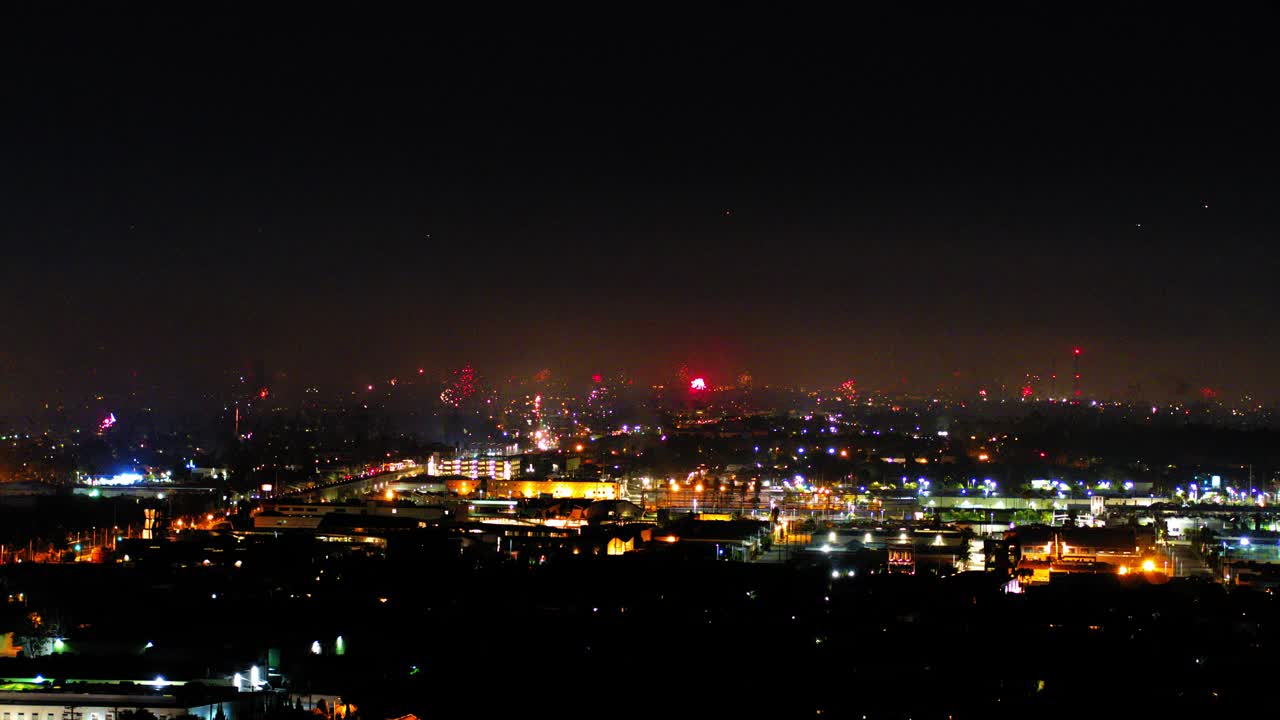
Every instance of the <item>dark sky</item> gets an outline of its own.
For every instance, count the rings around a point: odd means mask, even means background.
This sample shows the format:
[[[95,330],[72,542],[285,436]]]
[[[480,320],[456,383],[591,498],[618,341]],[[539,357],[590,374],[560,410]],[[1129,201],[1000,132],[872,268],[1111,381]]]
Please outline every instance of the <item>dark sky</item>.
[[[1084,346],[1087,389],[1116,396],[1138,382],[1149,396],[1168,396],[1178,384],[1280,398],[1276,370],[1277,154],[1271,16],[1226,15],[1207,5],[1187,14],[1075,13],[757,16],[688,17],[641,6],[588,16],[390,16],[353,4],[332,15],[266,13],[254,6],[192,5],[162,13],[121,4],[30,4],[4,8],[0,31],[4,107],[0,122],[0,413],[127,388],[195,397],[261,357],[273,371],[333,387],[469,362],[490,376],[552,368],[565,375],[622,368],[651,381],[684,363],[719,380],[749,368],[760,382],[821,384],[855,377],[864,388],[981,384],[1067,368],[1071,346]]]

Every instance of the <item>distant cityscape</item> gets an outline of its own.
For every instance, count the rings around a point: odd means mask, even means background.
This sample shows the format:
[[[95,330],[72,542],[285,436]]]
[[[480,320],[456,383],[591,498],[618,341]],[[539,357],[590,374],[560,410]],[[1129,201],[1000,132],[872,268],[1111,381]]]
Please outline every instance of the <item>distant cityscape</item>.
[[[638,387],[623,375],[560,383],[548,372],[491,385],[469,365],[436,382],[397,379],[324,402],[308,387],[299,402],[284,403],[267,377],[241,379],[210,418],[164,423],[151,412],[107,412],[90,425],[57,424],[3,435],[4,482],[0,486],[0,563],[8,607],[0,649],[9,658],[0,703],[9,720],[37,720],[50,701],[87,720],[118,720],[131,712],[234,719],[282,711],[352,714],[368,705],[387,715],[418,707],[424,687],[456,677],[433,663],[420,638],[389,654],[369,621],[340,607],[422,618],[419,632],[454,634],[448,623],[475,621],[475,606],[589,623],[600,612],[681,623],[695,607],[648,600],[673,578],[716,577],[748,598],[804,615],[810,643],[848,643],[868,628],[831,626],[820,608],[877,590],[880,576],[948,581],[938,591],[971,593],[984,604],[1024,594],[1039,607],[1091,577],[1134,588],[1214,587],[1271,594],[1280,583],[1280,464],[1273,408],[1229,404],[1207,394],[1185,403],[1151,405],[1078,396],[1046,397],[1028,388],[931,397],[860,390],[852,380],[827,390],[756,387],[747,373],[724,385],[681,371],[670,384]],[[532,606],[484,596],[462,602],[451,584],[460,572],[472,582],[543,586]],[[1045,680],[1020,679],[983,692],[987,702],[1040,703]],[[585,564],[607,581],[570,599],[543,585]],[[460,643],[477,653],[507,631],[501,622]],[[181,578],[180,605],[154,606],[166,577]],[[204,631],[178,631],[173,612],[196,613]],[[604,652],[585,636],[569,643],[571,653],[626,652],[621,646]],[[390,662],[402,675],[388,688],[374,681]],[[71,588],[112,587],[113,600]],[[265,611],[282,620],[263,627],[256,619]],[[849,707],[877,706],[882,699],[863,697]],[[431,567],[432,581],[406,579]],[[794,581],[802,596],[782,601]]]

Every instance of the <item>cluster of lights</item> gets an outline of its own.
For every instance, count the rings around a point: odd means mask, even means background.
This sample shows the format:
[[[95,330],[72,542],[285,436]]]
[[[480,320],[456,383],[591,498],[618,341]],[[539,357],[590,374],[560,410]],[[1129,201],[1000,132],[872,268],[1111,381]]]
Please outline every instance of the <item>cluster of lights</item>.
[[[247,682],[248,687],[246,688],[246,679],[239,673],[235,673],[233,677],[233,686],[238,690],[259,691],[265,683],[261,680],[261,673],[259,667],[255,665],[250,668],[249,675]]]
[[[469,364],[453,372],[453,378],[449,386],[441,393],[440,398],[443,404],[453,407],[459,407],[476,393],[478,388],[477,374],[473,367]]]
[[[1255,487],[1249,488],[1248,493],[1242,488],[1238,489],[1233,486],[1227,486],[1221,489],[1225,492],[1219,492],[1217,488],[1220,483],[1220,476],[1212,476],[1215,483],[1213,487],[1202,487],[1195,482],[1188,485],[1189,492],[1180,486],[1175,487],[1174,495],[1194,502],[1220,504],[1227,502],[1255,504],[1259,506],[1266,506],[1271,499],[1266,491],[1260,491]]]
[[[1153,559],[1146,559],[1141,563],[1140,568],[1141,572],[1146,573],[1152,573],[1156,571],[1156,565]],[[1131,570],[1127,565],[1120,565],[1117,569],[1117,574],[1122,575],[1126,575],[1130,574]]]
[[[543,451],[547,451],[552,450],[558,447],[560,443],[560,438],[543,429],[537,429],[533,435],[534,443],[538,450]]]
[[[145,478],[143,474],[135,472],[127,472],[108,477],[91,478],[86,481],[89,486],[131,486],[143,482]]]

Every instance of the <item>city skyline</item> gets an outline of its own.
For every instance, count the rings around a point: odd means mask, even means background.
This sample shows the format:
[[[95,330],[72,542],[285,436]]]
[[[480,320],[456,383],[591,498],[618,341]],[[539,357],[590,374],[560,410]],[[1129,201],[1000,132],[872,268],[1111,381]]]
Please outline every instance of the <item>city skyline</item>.
[[[502,395],[542,386],[584,395],[597,385],[616,386],[623,376],[633,392],[646,393],[661,388],[681,391],[692,376],[702,378],[709,388],[768,388],[839,394],[842,388],[852,388],[861,395],[932,396],[957,400],[1076,400],[1133,403],[1149,402],[1182,404],[1210,401],[1241,408],[1274,407],[1276,400],[1254,394],[1249,387],[1206,383],[1203,373],[1188,377],[1113,374],[1115,365],[1096,367],[1097,357],[1082,349],[1078,357],[1069,348],[1062,354],[1008,375],[983,373],[974,366],[947,371],[940,363],[932,374],[911,378],[895,375],[893,365],[876,370],[871,362],[861,364],[872,372],[806,381],[795,375],[758,373],[754,368],[729,364],[732,360],[686,362],[647,372],[634,372],[629,368],[579,365],[576,371],[557,366],[526,365],[517,372],[498,373],[499,362],[473,368],[486,387]],[[452,367],[406,365],[359,371],[345,378],[326,377],[288,367],[281,368],[260,358],[209,375],[195,382],[167,387],[153,374],[103,373],[104,380],[77,390],[66,384],[49,393],[35,406],[0,406],[0,419],[20,417],[41,410],[100,408],[104,410],[152,408],[164,412],[207,411],[242,394],[249,396],[268,388],[277,407],[338,399],[383,400],[393,395],[406,397],[417,388],[429,389],[423,410],[447,410],[446,403],[436,401],[435,395],[464,365]],[[1079,394],[1072,378],[1074,361],[1080,363]]]

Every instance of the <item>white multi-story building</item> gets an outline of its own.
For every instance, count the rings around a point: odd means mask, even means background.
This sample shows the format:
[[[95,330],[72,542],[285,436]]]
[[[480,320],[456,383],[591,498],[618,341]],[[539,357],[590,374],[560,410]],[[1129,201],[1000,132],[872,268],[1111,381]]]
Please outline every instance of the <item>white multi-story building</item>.
[[[461,476],[475,479],[483,477],[489,477],[501,480],[510,480],[519,473],[519,460],[502,457],[466,457],[440,458],[433,455],[428,462],[427,473],[434,476]]]

